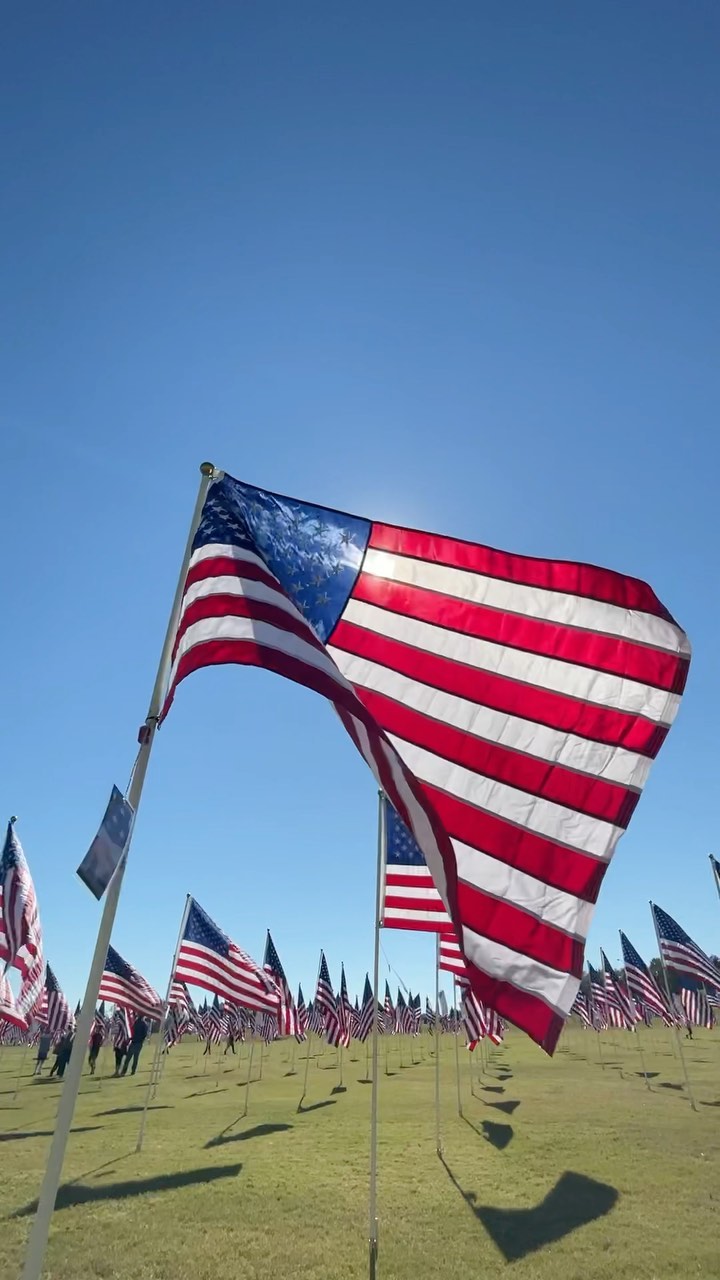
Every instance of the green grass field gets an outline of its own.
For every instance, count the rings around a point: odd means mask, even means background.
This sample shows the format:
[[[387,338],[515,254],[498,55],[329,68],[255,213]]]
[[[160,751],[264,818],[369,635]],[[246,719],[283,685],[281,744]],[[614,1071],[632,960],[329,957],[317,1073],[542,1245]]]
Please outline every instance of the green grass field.
[[[720,1134],[720,1035],[700,1031],[686,1050],[699,1110],[694,1114],[680,1088],[682,1075],[667,1032],[658,1029],[643,1036],[653,1092],[644,1087],[634,1037],[624,1032],[603,1040],[605,1068],[600,1067],[596,1036],[571,1030],[552,1062],[517,1033],[492,1054],[482,1078],[476,1052],[472,1090],[466,1050],[461,1051],[463,1118],[457,1115],[454,1045],[446,1036],[441,1056],[443,1160],[435,1152],[434,1067],[429,1041],[393,1045],[387,1074],[381,1076],[379,1146],[380,1277],[395,1280],[477,1278],[506,1273],[515,1280],[660,1280],[720,1277],[718,1226]],[[344,1062],[344,1091],[339,1091],[334,1050],[311,1058],[305,1109],[298,1111],[303,1065],[301,1048],[291,1075],[290,1045],[275,1043],[265,1058],[262,1079],[250,1085],[248,1115],[243,1119],[247,1058],[214,1058],[207,1073],[193,1041],[171,1054],[151,1113],[143,1152],[135,1154],[139,1117],[152,1056],[146,1047],[136,1078],[111,1079],[109,1049],[101,1057],[102,1080],[84,1075],[45,1267],[52,1280],[113,1276],[129,1280],[258,1280],[262,1277],[338,1280],[367,1276],[368,1146],[370,1087],[365,1081],[365,1055]],[[60,1088],[55,1081],[33,1083],[29,1055],[13,1102],[22,1050],[4,1050],[0,1058],[1,1228],[0,1279],[15,1280],[21,1267],[25,1237],[45,1164]]]

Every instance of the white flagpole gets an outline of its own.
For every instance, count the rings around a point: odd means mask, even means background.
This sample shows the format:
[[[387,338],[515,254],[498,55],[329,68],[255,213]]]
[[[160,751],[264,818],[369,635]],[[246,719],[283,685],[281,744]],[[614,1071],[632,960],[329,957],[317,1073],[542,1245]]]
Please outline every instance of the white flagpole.
[[[136,1147],[136,1153],[140,1152],[142,1148],[149,1104],[159,1082],[159,1063],[165,1036],[165,1024],[167,1019],[171,991],[180,948],[186,925],[191,903],[191,895],[187,894],[170,972],[165,1000],[163,1005],[158,1038],[145,1098]]]
[[[378,1004],[380,941],[380,931],[382,915],[384,878],[386,855],[386,819],[384,797],[381,790],[378,794],[378,827],[373,979],[374,1012],[372,1034],[372,1075],[371,1098],[370,1155],[369,1219],[369,1280],[375,1280],[377,1269],[378,1247],[377,1186],[377,1135],[379,1074],[378,1065]]]
[[[435,975],[435,1108],[436,1130],[436,1150],[439,1157],[443,1155],[440,1114],[440,1023],[439,988],[440,934],[436,933]]]
[[[75,1038],[57,1114],[55,1129],[40,1193],[37,1210],[29,1235],[21,1280],[40,1280],[56,1198],[61,1176],[67,1142],[74,1114],[86,1049],[116,912],[133,832],[131,828],[127,849],[108,887],[83,1003],[77,1023]],[[208,462],[201,464],[201,480],[154,686],[127,797],[136,816],[170,670],[173,646],[179,617],[185,580],[194,538],[211,481],[222,475]]]
[[[463,1118],[460,1075],[459,1044],[459,1029],[462,1024],[457,1003],[457,984],[455,976],[453,974],[453,1000],[455,1016],[454,1022],[455,1026],[455,1051],[456,1069],[457,1097],[458,1115]]]
[[[655,914],[654,905],[651,900],[650,907],[657,940],[659,956],[669,1008],[674,1017],[674,1003],[671,996],[667,971],[664,959],[659,931]],[[681,1041],[676,1023],[674,1019],[673,1024],[675,1035],[675,1039],[683,1070],[688,1098],[694,1111],[698,1110],[692,1091]]]
[[[254,1028],[251,1036],[249,1057],[248,1061],[243,1118],[248,1115],[249,1097],[254,1050],[255,1044]]]

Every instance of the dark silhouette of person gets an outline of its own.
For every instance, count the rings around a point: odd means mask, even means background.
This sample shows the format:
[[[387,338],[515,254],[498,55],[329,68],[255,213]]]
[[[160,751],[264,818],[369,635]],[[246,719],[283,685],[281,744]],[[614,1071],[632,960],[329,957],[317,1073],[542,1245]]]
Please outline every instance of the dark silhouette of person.
[[[212,1041],[209,1036],[206,1041],[204,1050],[202,1056],[206,1056],[211,1054]]]
[[[103,1029],[97,1028],[91,1034],[89,1045],[89,1053],[88,1060],[91,1074],[94,1075],[97,1061],[104,1038]]]
[[[229,1030],[227,1038],[227,1044],[224,1053],[226,1056],[229,1050],[235,1055],[236,1054],[234,1033]]]
[[[64,1073],[70,1059],[72,1052],[74,1040],[74,1032],[66,1035],[59,1044],[56,1064],[57,1068],[57,1075],[60,1079],[64,1078]]]
[[[131,1063],[131,1075],[136,1073],[140,1053],[148,1034],[148,1024],[144,1017],[140,1016],[136,1019],[121,1071],[122,1076],[126,1075],[129,1063]]]

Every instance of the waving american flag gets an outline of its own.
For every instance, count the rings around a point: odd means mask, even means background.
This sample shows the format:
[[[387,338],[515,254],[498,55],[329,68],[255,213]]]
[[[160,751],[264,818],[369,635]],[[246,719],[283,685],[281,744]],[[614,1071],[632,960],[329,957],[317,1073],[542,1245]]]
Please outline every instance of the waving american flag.
[[[163,715],[167,712],[180,680],[204,665],[234,663],[264,667],[328,697],[350,736],[416,841],[451,920],[475,994],[552,1052],[576,994],[582,971],[584,941],[607,865],[637,803],[649,770],[677,711],[689,664],[688,640],[650,588],[633,578],[589,565],[511,555],[480,545],[372,521],[275,494],[219,474],[209,489],[192,549]]]
[[[34,886],[23,850],[14,827],[15,818],[8,825],[2,854],[0,858],[0,959],[9,967],[16,967],[26,980],[30,974],[38,980],[38,996],[44,983],[44,969],[42,932]]]

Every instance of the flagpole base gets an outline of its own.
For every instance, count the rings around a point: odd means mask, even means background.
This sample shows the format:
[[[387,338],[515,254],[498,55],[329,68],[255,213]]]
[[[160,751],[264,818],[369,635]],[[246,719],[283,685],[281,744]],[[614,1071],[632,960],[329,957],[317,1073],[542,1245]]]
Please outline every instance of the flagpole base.
[[[369,1239],[369,1280],[376,1280],[377,1272],[378,1250],[378,1242],[377,1237]]]

